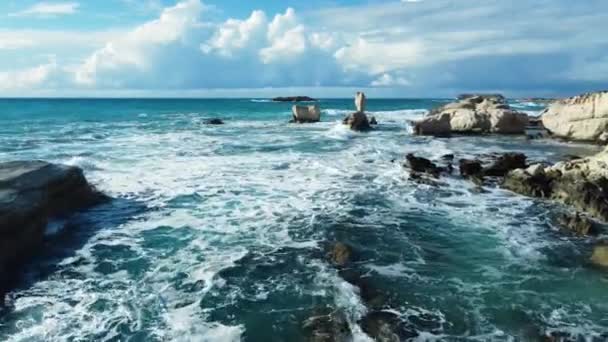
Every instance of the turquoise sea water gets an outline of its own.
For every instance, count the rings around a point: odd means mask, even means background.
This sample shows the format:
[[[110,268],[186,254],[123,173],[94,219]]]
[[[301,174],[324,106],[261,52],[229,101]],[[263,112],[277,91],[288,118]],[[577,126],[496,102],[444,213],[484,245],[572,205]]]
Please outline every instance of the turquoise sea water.
[[[9,308],[0,315],[0,341],[297,341],[306,338],[301,322],[325,306],[345,313],[356,341],[368,340],[357,323],[370,309],[359,290],[345,281],[325,258],[325,247],[336,240],[348,243],[356,250],[353,268],[383,299],[378,309],[397,314],[416,341],[536,341],[540,331],[561,332],[583,341],[605,341],[608,330],[607,274],[586,265],[594,239],[569,236],[557,230],[550,218],[563,207],[521,197],[489,186],[483,194],[456,175],[442,179],[443,186],[436,188],[411,182],[400,164],[407,152],[435,159],[452,152],[457,159],[490,152],[523,151],[533,160],[555,162],[570,154],[592,153],[593,147],[520,137],[472,137],[436,138],[412,136],[408,122],[447,100],[369,100],[368,109],[381,122],[377,130],[364,134],[347,131],[339,121],[354,108],[352,99],[321,100],[322,123],[305,125],[289,124],[291,105],[251,99],[207,100],[0,100],[0,160],[39,159],[81,166],[90,180],[101,190],[116,198],[114,202],[49,226],[52,240],[26,270],[21,285],[9,295]],[[205,118],[223,118],[223,126],[204,125]],[[532,104],[516,104],[521,110],[538,111],[543,107]]]

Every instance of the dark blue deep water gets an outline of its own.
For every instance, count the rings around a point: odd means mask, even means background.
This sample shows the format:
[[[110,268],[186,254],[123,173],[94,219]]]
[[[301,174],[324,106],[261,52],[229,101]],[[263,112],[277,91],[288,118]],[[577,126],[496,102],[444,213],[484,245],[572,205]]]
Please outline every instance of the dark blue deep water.
[[[608,280],[606,274],[587,266],[592,240],[565,235],[554,226],[552,217],[565,208],[515,195],[490,186],[482,193],[456,175],[444,178],[439,188],[412,182],[400,163],[408,152],[435,159],[452,152],[457,159],[491,152],[522,151],[535,161],[557,161],[569,154],[591,154],[593,147],[520,137],[470,137],[436,138],[412,136],[408,122],[447,100],[369,100],[368,108],[381,124],[375,131],[364,134],[347,131],[339,121],[354,108],[353,99],[321,101],[322,123],[305,125],[289,124],[291,105],[251,99],[194,100],[0,100],[0,161],[33,158],[81,166],[96,187],[116,198],[114,202],[51,225],[49,240],[41,256],[25,269],[22,284],[9,294],[7,310],[0,315],[0,341],[301,341],[306,335],[301,322],[325,307],[344,314],[357,342],[369,340],[358,323],[371,309],[395,314],[417,341],[536,341],[541,333],[559,332],[585,341],[602,340],[608,330]],[[326,246],[336,241],[346,242],[356,251],[351,269],[382,299],[370,305],[363,290],[349,284],[327,260]],[[207,118],[223,118],[225,126],[204,125]],[[533,104],[514,104],[523,110],[537,111],[542,108]]]

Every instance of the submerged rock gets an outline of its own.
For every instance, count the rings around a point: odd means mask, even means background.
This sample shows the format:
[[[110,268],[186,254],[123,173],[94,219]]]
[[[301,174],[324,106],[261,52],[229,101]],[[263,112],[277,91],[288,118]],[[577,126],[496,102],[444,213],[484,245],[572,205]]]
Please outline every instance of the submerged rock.
[[[321,113],[320,109],[318,105],[304,106],[294,105],[292,109],[293,115],[293,122],[302,123],[314,123],[320,121]]]
[[[510,134],[524,134],[528,123],[528,118],[527,114],[518,112],[510,108],[503,96],[492,95],[488,96],[467,96],[460,99],[459,101],[447,104],[431,111],[428,116],[420,120],[413,122],[414,132],[419,135],[430,135],[443,136],[453,134],[483,134],[487,133]]]
[[[481,162],[478,160],[461,159],[459,162],[459,168],[461,176],[466,178],[473,177],[481,177],[483,169]]]
[[[370,126],[371,125],[378,125],[378,123],[375,117],[373,116],[372,115],[369,119]]]
[[[342,312],[338,311],[334,311],[332,312],[316,315],[309,318],[303,323],[303,328],[307,333],[308,337],[307,340],[311,342],[346,342],[352,340],[351,331],[346,318]]]
[[[350,247],[344,243],[338,242],[333,247],[330,254],[330,258],[333,264],[337,266],[343,266],[347,265],[350,261],[352,253],[352,251]]]
[[[367,131],[371,129],[370,123],[365,113],[361,112],[355,112],[346,117],[343,121],[343,124],[348,125],[351,130],[356,131]]]
[[[79,210],[85,209],[108,200],[106,196],[100,193],[89,184],[80,168],[72,166],[53,164],[41,161],[14,161],[0,164],[0,302],[4,296],[2,292],[14,271],[19,269],[23,262],[37,253],[44,240],[46,227],[49,219],[57,217],[65,217]]]
[[[546,109],[541,113],[543,126],[553,135],[557,137],[573,140],[594,141],[599,141],[603,134],[608,132],[608,91],[589,93],[560,100],[554,102]]]
[[[415,330],[406,328],[399,316],[391,312],[385,311],[374,311],[367,314],[360,322],[361,329],[376,341],[381,342],[397,342],[417,337],[419,335]]]
[[[222,120],[218,118],[211,118],[213,119],[208,119],[204,121],[204,124],[209,125],[222,125],[224,124],[223,120]]]

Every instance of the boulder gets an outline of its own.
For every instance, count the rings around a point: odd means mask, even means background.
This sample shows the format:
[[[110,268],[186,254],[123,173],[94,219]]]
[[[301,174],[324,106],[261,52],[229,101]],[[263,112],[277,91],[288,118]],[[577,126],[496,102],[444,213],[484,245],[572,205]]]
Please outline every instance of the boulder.
[[[325,309],[316,311],[319,311],[314,315],[303,322],[303,329],[305,330],[308,337],[306,340],[312,342],[346,342],[352,340],[352,334],[346,316],[340,311]]]
[[[489,133],[506,134],[524,134],[528,123],[528,118],[527,114],[518,112],[510,108],[502,96],[491,95],[489,96],[473,96],[465,97],[456,102],[450,103],[435,109],[430,112],[428,116],[420,120],[412,122],[415,134],[422,135],[434,135],[438,136],[455,134],[485,134]]]
[[[320,120],[321,113],[320,109],[318,105],[304,106],[294,105],[292,109],[293,115],[293,121],[299,123],[310,123],[319,122]]]
[[[359,323],[363,331],[375,341],[382,342],[391,342],[408,341],[419,336],[419,335],[416,331],[405,324],[398,315],[390,311],[372,311],[364,316]]]
[[[542,112],[542,122],[545,128],[554,136],[571,140],[592,141],[598,141],[604,132],[608,132],[608,91],[589,93],[553,102],[549,107]]]
[[[366,107],[366,97],[364,93],[362,92],[357,92],[355,98],[355,104],[357,112],[360,112],[365,113]]]
[[[290,96],[288,97],[277,97],[272,99],[272,101],[277,102],[316,102],[317,100],[313,98],[306,96]]]
[[[482,174],[483,168],[481,162],[477,160],[461,159],[459,162],[459,168],[461,176],[466,178],[473,177],[477,177]]]
[[[596,246],[595,246],[590,260],[592,264],[604,268],[608,268],[608,244],[600,244]]]
[[[378,125],[378,123],[375,117],[373,116],[372,115],[369,119],[370,126],[371,125]]]
[[[371,129],[369,121],[365,113],[361,112],[355,112],[346,117],[343,121],[343,124],[348,125],[351,130],[358,131],[367,131]]]
[[[14,272],[18,270],[27,259],[37,254],[44,240],[48,219],[65,217],[77,211],[85,209],[108,200],[108,198],[97,191],[88,183],[81,169],[77,167],[53,164],[41,161],[17,161],[0,163],[0,274],[0,303],[4,295],[2,290],[6,288]]]

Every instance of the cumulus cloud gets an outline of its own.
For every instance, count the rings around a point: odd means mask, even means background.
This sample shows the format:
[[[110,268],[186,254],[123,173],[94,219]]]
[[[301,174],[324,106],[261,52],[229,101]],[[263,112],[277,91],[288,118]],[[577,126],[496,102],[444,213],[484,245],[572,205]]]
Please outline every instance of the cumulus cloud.
[[[54,17],[64,15],[68,15],[76,13],[80,5],[78,2],[39,2],[19,12],[9,14],[9,16],[24,17],[30,16],[35,17]]]
[[[27,89],[36,88],[42,85],[50,79],[53,74],[58,72],[59,68],[54,58],[51,58],[50,62],[35,67],[12,71],[4,72],[0,72],[0,89]]]
[[[608,80],[607,74],[594,71],[607,69],[608,37],[599,29],[608,19],[608,3],[602,0],[590,0],[584,4],[557,0],[542,0],[538,3],[522,2],[515,3],[496,0],[470,0],[457,2],[449,0],[384,2],[364,5],[317,9],[301,12],[289,8],[277,14],[256,10],[241,18],[216,19],[218,12],[209,11],[200,0],[182,0],[173,6],[162,9],[158,18],[121,34],[109,36],[77,65],[65,65],[67,58],[61,58],[57,70],[39,78],[48,84],[93,89],[150,89],[181,90],[225,88],[310,87],[376,87],[384,91],[407,88],[408,96],[436,96],[465,91],[502,90],[509,92],[573,91],[588,90]],[[30,36],[0,33],[0,49],[25,49],[32,40]],[[73,40],[86,44],[86,38],[96,33],[86,32]],[[59,78],[58,74],[67,73],[68,77]],[[61,84],[71,78],[71,84]]]

